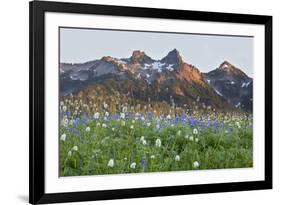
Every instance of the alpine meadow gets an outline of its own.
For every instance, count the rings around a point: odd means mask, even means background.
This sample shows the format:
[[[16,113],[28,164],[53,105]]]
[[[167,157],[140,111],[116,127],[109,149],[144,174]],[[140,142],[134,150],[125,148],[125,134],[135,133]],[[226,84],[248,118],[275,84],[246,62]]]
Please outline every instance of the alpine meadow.
[[[246,74],[244,68],[240,68],[228,59],[224,59],[214,67],[205,72],[198,67],[184,60],[181,50],[175,45],[167,54],[159,59],[151,58],[142,48],[132,49],[128,45],[130,56],[117,57],[105,55],[99,57],[93,56],[92,60],[76,63],[60,61],[59,66],[59,85],[60,93],[58,105],[60,110],[59,117],[59,176],[99,175],[156,172],[241,168],[249,168],[253,166],[253,78]],[[65,52],[62,46],[60,53]],[[203,53],[200,59],[204,61]],[[96,39],[94,34],[91,39]],[[158,46],[158,50],[164,49]]]

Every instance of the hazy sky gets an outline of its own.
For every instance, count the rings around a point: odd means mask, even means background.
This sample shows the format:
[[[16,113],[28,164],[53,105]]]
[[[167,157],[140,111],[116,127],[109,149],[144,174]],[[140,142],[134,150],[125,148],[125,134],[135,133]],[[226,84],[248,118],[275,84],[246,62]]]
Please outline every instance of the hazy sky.
[[[126,58],[132,55],[133,50],[142,50],[150,57],[157,60],[163,58],[171,50],[175,48],[179,51],[185,62],[195,65],[202,72],[207,72],[216,68],[224,61],[226,60],[242,70],[251,77],[253,76],[253,37],[222,36],[206,35],[183,34],[148,32],[122,31],[103,30],[89,29],[84,29],[60,28],[60,62],[76,63],[80,63],[96,59],[99,59],[104,56],[110,56],[118,58]]]

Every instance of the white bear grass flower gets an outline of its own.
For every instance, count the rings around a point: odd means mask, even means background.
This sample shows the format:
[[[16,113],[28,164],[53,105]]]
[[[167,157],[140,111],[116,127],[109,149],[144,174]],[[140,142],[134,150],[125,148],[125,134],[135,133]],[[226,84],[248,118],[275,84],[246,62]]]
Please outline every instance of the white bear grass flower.
[[[60,139],[61,141],[65,141],[66,139],[66,134],[65,133],[61,135]]]
[[[63,112],[66,112],[67,110],[67,106],[64,105],[62,108]]]
[[[88,132],[90,132],[90,127],[86,127],[85,131]]]
[[[238,128],[239,130],[241,127],[241,126],[239,122],[237,120],[236,125]]]
[[[73,146],[72,149],[74,151],[78,151],[78,146]]]
[[[198,131],[195,127],[193,130],[193,134],[196,135],[198,134]]]
[[[194,137],[191,135],[189,138],[190,141],[194,141]]]
[[[96,112],[94,115],[95,120],[96,119],[99,119],[100,114],[98,113],[100,112]]]
[[[133,169],[137,168],[136,167],[136,162],[134,162],[130,164],[130,168]]]
[[[110,167],[114,167],[114,159],[110,159],[108,162],[107,166]]]
[[[180,161],[180,156],[178,155],[175,156],[175,161]]]
[[[104,109],[107,109],[108,108],[108,104],[104,102],[103,105]]]
[[[161,147],[161,141],[158,137],[155,142],[155,146],[157,147]]]
[[[193,166],[195,169],[199,168],[200,165],[198,161],[194,161],[196,162],[193,162]]]
[[[121,119],[125,119],[125,113],[120,113],[120,117]]]
[[[109,112],[106,111],[105,114],[106,117],[109,117]]]

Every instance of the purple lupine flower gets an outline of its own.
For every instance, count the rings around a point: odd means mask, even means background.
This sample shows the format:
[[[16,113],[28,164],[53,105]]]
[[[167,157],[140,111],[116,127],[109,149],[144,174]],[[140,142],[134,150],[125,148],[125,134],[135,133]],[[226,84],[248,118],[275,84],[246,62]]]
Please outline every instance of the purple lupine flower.
[[[143,157],[142,156],[141,162],[140,162],[142,167],[143,167],[145,173],[147,170],[147,162],[145,158]]]
[[[200,121],[193,117],[190,117],[188,120],[189,125],[193,126],[197,126],[200,125]]]

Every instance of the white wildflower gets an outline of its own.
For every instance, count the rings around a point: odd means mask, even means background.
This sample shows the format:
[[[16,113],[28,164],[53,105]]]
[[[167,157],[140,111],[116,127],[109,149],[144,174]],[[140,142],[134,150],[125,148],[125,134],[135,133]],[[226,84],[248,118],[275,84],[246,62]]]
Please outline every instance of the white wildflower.
[[[155,159],[155,155],[151,155],[150,157],[151,159]]]
[[[194,141],[194,137],[192,136],[190,136],[189,139],[190,141]]]
[[[241,127],[241,126],[238,120],[236,123],[236,124],[239,130]]]
[[[167,117],[166,117],[169,121],[171,119],[171,115],[167,115]]]
[[[193,162],[193,166],[194,168],[198,168],[200,165],[198,161],[194,161],[196,162]]]
[[[115,131],[115,128],[112,128],[112,131]]]
[[[161,141],[158,137],[155,142],[155,146],[157,147],[161,147]]]
[[[108,108],[108,104],[104,102],[103,105],[104,109],[107,109]]]
[[[96,125],[96,126],[100,126],[100,125],[99,121]]]
[[[134,125],[132,125],[131,124],[130,129],[134,129]]]
[[[177,135],[181,135],[181,131],[180,129],[177,133]]]
[[[130,168],[133,169],[137,168],[136,167],[136,162],[134,162],[130,164]]]
[[[121,119],[125,119],[125,113],[120,113],[120,117]]]
[[[195,142],[198,142],[199,140],[199,138],[195,138]]]
[[[140,140],[143,145],[147,145],[147,143],[144,137],[145,136],[141,136]]]
[[[143,136],[141,136],[140,141],[146,140],[145,139],[145,137]]]
[[[78,151],[78,146],[73,146],[72,150],[74,151]]]
[[[151,123],[149,122],[148,121],[147,126],[150,127]]]
[[[175,161],[180,161],[180,156],[178,155],[175,156]]]
[[[104,122],[102,125],[103,128],[107,128],[107,126]]]
[[[66,139],[66,134],[62,134],[60,138],[61,141],[65,141]]]
[[[135,122],[135,120],[132,120],[133,125]]]
[[[121,121],[121,125],[124,126],[126,125],[125,121]]]
[[[71,156],[72,155],[72,151],[71,150],[68,152],[68,156]]]
[[[67,110],[67,106],[64,105],[62,108],[63,112],[66,112]]]
[[[110,159],[108,162],[107,166],[110,167],[114,167],[114,159]]]
[[[86,127],[85,131],[88,132],[90,132],[90,127]]]
[[[185,139],[189,140],[187,139],[189,139],[189,135],[187,135],[189,134],[185,135]]]
[[[105,112],[105,116],[108,117],[109,116],[109,112]]]
[[[65,127],[67,127],[69,122],[67,117],[64,117],[62,121],[62,125]]]
[[[100,112],[96,112],[94,115],[95,120],[96,119],[99,119],[100,114],[98,113]]]
[[[198,134],[198,131],[195,127],[193,130],[193,134],[196,135]]]
[[[122,112],[124,113],[127,112],[127,107],[126,106],[122,108]]]

